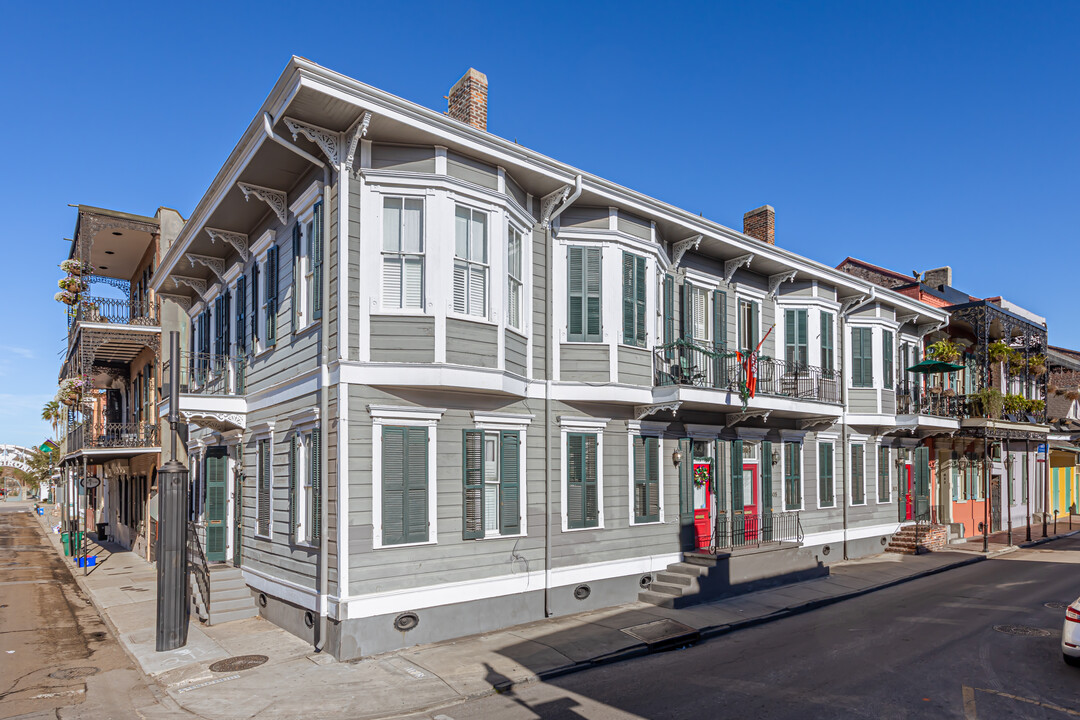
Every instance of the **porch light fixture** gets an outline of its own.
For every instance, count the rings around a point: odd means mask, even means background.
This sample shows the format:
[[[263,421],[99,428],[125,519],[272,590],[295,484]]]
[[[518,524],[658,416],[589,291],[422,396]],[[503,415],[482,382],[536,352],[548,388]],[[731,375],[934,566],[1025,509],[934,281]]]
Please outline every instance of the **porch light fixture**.
[[[773,465],[779,464],[780,460],[780,454],[778,450],[773,450],[771,454],[771,460]]]
[[[680,448],[676,447],[671,456],[672,462],[675,467],[679,466],[682,460],[682,454]]]

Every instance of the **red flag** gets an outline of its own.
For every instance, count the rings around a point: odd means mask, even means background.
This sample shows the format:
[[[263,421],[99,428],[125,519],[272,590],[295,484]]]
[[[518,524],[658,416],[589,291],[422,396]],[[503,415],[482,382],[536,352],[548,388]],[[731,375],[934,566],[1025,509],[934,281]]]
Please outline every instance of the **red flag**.
[[[757,366],[760,349],[764,342],[776,325],[772,325],[758,344],[754,351],[748,356],[743,357],[742,353],[737,352],[737,358],[743,364],[743,368],[746,375],[746,385],[749,397],[755,398],[757,376]]]

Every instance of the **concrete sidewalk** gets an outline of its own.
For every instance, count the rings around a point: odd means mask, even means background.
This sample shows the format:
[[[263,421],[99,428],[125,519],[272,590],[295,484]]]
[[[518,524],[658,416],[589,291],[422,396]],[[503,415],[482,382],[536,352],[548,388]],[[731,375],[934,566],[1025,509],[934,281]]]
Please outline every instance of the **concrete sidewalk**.
[[[777,619],[949,569],[985,560],[983,553],[940,552],[916,556],[886,554],[831,565],[831,576],[678,610],[637,603],[549,619],[486,634],[415,647],[343,664],[328,656],[314,653],[312,647],[259,617],[211,627],[192,622],[187,647],[172,652],[155,652],[155,568],[130,552],[114,552],[87,575],[76,577],[129,653],[162,690],[161,717],[185,710],[204,718],[341,718],[371,718],[433,710],[473,697],[690,642]],[[270,658],[264,665],[238,672],[213,673],[208,666],[215,661],[244,654],[262,654]],[[50,533],[58,550],[60,538]]]

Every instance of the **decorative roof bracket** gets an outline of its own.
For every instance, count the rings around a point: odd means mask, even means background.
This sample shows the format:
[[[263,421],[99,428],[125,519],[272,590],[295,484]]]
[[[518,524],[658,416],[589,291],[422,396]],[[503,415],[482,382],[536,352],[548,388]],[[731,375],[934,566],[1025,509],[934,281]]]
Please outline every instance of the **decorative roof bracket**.
[[[567,199],[572,191],[572,186],[568,185],[564,185],[563,187],[547,195],[542,199],[541,208],[541,223],[545,228],[550,227],[552,213],[559,203]]]
[[[288,221],[288,216],[287,193],[260,186],[242,182],[238,182],[237,186],[244,194],[245,200],[249,201],[251,195],[265,202],[274,212],[277,217],[284,226]]]
[[[755,256],[751,253],[724,262],[724,282],[730,285],[733,277],[738,268],[744,266],[748,267]]]
[[[191,305],[191,299],[186,295],[158,292],[156,297],[174,302],[186,311],[190,309]]]
[[[191,253],[184,253],[189,262],[192,268],[197,262],[207,267],[217,276],[219,280],[224,280],[225,268],[224,260],[214,257]]]
[[[349,173],[353,170],[356,148],[360,139],[366,135],[372,117],[371,112],[365,111],[350,133],[349,145],[344,160],[344,167]]]
[[[680,401],[675,401],[671,402],[646,405],[635,406],[634,411],[635,415],[635,419],[640,420],[655,413],[669,410],[673,413],[677,412],[683,402]]]
[[[170,276],[176,289],[182,284],[189,286],[199,295],[201,300],[205,295],[208,286],[206,281],[202,279],[174,274]]]
[[[845,298],[841,300],[840,315],[845,316],[854,307],[867,299],[867,294],[858,294]]]
[[[798,271],[794,270],[786,271],[769,276],[769,296],[776,299],[780,285],[784,282],[789,281],[793,281]]]
[[[908,323],[914,323],[914,321],[918,319],[919,315],[917,314],[909,314],[907,315],[897,316],[896,320],[898,324],[898,327]]]
[[[250,253],[248,247],[248,236],[245,234],[213,228],[204,227],[212,243],[219,239],[231,245],[237,252],[245,262],[250,259]]]
[[[771,410],[747,410],[742,412],[727,414],[725,418],[725,427],[731,427],[736,424],[743,421],[754,418],[761,417],[763,421],[767,421]]]
[[[811,430],[816,427],[820,426],[825,427],[832,425],[837,421],[837,418],[828,416],[820,416],[816,417],[804,418],[797,420],[797,427],[801,430]]]
[[[291,133],[294,141],[302,134],[310,140],[318,145],[335,169],[339,169],[340,157],[340,146],[339,133],[320,127],[285,117],[284,121]]]
[[[922,337],[932,332],[942,329],[947,323],[947,319],[942,321],[928,323],[916,326],[916,331],[919,336]]]
[[[678,267],[682,258],[686,252],[692,249],[697,250],[703,237],[701,234],[673,243],[672,248],[672,260],[670,268],[673,270]]]

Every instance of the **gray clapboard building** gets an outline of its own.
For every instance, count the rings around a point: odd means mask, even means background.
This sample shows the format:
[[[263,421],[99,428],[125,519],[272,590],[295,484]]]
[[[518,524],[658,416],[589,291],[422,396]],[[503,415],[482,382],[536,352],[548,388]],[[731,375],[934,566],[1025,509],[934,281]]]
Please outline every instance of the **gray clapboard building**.
[[[923,334],[947,321],[945,312],[775,246],[772,207],[751,211],[740,233],[487,133],[487,77],[471,69],[450,91],[450,114],[438,113],[302,59],[293,58],[161,262],[153,283],[161,296],[188,311],[192,332],[184,337],[179,409],[188,426],[193,470],[193,508],[207,562],[238,567],[266,617],[342,659],[638,599],[667,604],[688,602],[667,571],[699,548],[733,558],[731,581],[812,571],[837,558],[879,552],[905,519],[907,481],[920,437],[948,430],[948,419],[896,415],[897,360],[917,361]]]

